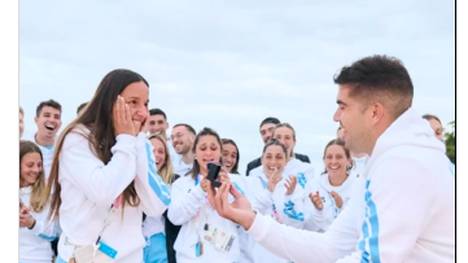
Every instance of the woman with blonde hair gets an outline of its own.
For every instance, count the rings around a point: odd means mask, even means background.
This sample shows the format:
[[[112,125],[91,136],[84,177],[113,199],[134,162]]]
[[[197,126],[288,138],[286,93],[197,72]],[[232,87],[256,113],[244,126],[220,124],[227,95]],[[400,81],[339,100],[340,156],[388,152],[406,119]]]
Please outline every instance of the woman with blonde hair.
[[[166,212],[161,216],[156,217],[148,216],[144,219],[143,226],[143,233],[147,242],[147,244],[144,249],[144,262],[148,263],[165,262],[175,262],[175,253],[173,247],[176,238],[180,228],[180,226],[173,225],[167,218]],[[153,152],[156,163],[158,169],[158,173],[166,184],[171,185],[178,176],[174,174],[169,152],[165,137],[162,133],[156,133],[149,136],[149,139],[153,146]]]
[[[43,160],[40,148],[31,141],[20,141],[20,170],[19,177],[20,187],[19,194],[20,202],[19,223],[20,227],[19,232],[19,262],[51,262],[54,257],[50,242],[57,237],[58,227],[55,221],[50,221],[46,218],[50,208],[48,203],[47,192],[43,167]]]

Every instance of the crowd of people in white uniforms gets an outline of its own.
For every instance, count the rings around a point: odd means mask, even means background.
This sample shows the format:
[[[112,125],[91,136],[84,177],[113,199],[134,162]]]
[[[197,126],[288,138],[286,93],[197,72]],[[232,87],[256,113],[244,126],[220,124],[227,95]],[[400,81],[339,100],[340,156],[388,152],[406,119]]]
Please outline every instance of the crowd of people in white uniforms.
[[[423,231],[401,244],[387,242],[374,235],[376,218],[393,205],[386,203],[377,207],[371,196],[383,194],[370,188],[372,178],[377,178],[375,164],[385,162],[374,157],[380,153],[358,145],[366,138],[350,137],[351,131],[363,128],[347,126],[335,116],[340,125],[336,137],[323,147],[323,167],[312,167],[308,156],[294,151],[297,140],[293,126],[274,117],[265,118],[259,125],[260,134],[265,144],[259,158],[248,163],[245,175],[238,170],[240,151],[234,140],[220,136],[214,129],[204,128],[197,132],[190,124],[180,123],[173,126],[170,135],[166,133],[169,127],[166,114],[160,109],[148,110],[149,84],[141,75],[130,70],[118,69],[110,72],[104,77],[90,101],[80,107],[76,118],[57,136],[61,123],[61,105],[53,100],[42,102],[36,112],[37,133],[20,141],[20,209],[19,262],[301,262],[333,262],[349,254],[349,261],[368,258],[375,262],[386,259],[414,259],[423,251],[443,262],[453,259],[453,232],[448,232],[438,240],[444,248],[431,250],[432,235],[453,226],[453,198],[447,197],[447,203],[440,204],[447,213],[443,217],[435,211],[431,212],[446,228]],[[359,80],[365,84],[367,76],[375,86],[385,86],[385,92],[393,92],[385,80],[389,77],[407,82],[401,71],[403,67],[396,59],[375,55],[359,61],[348,68],[363,67],[364,60],[372,61]],[[426,137],[420,144],[439,149],[443,144],[436,137],[438,127],[418,116],[412,109],[406,108],[398,114],[412,121],[404,124]],[[453,172],[453,164],[435,153],[427,153],[441,177]],[[404,236],[405,232],[387,226],[400,219],[397,214],[389,217],[379,217],[380,228],[392,236]],[[337,239],[340,225],[361,224],[351,234],[362,239],[350,238]],[[220,188],[214,188],[208,178],[209,164],[218,164]],[[440,196],[452,190],[453,176],[449,181],[432,176],[433,184],[442,179]],[[394,165],[405,165],[410,172],[414,163],[407,163],[407,153],[401,153],[401,161],[397,156],[392,159]],[[393,130],[384,134],[389,142],[376,150],[389,148],[393,137],[401,135]],[[405,254],[400,257],[391,256],[388,250],[405,245]],[[338,85],[357,84],[345,67],[350,80],[337,80]],[[374,70],[388,71],[388,75],[377,75],[384,79],[376,82]],[[417,210],[411,214],[415,219],[426,214],[427,210]],[[23,114],[20,108],[20,137],[23,130]],[[409,228],[421,228],[421,222],[415,220]],[[348,103],[340,100],[337,114]],[[430,241],[421,248],[417,246],[424,238]],[[255,221],[244,223],[250,217],[253,210]],[[306,244],[312,240],[323,245]],[[382,103],[387,108],[397,106]],[[301,237],[305,244],[297,245]],[[448,172],[442,167],[445,160]],[[364,192],[366,197],[355,197]],[[309,237],[309,232],[318,235]]]

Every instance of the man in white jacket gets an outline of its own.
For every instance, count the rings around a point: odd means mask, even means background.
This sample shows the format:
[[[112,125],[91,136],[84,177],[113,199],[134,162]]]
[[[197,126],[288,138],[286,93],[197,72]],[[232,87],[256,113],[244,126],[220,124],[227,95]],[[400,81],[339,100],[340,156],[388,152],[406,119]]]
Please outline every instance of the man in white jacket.
[[[41,102],[36,109],[36,115],[34,119],[37,127],[37,131],[34,135],[29,138],[29,136],[26,136],[27,139],[32,141],[38,145],[41,150],[43,157],[43,163],[45,176],[46,180],[49,176],[55,150],[55,143],[57,135],[62,123],[61,121],[62,107],[60,103],[50,98],[49,100]]]
[[[319,233],[296,229],[277,223],[272,219],[252,211],[249,202],[227,184],[223,184],[214,197],[218,213],[240,224],[261,244],[276,254],[298,263],[303,262],[454,262],[454,182],[449,166],[449,162],[444,153],[444,147],[424,120],[411,107],[413,95],[413,87],[408,72],[399,60],[385,56],[371,56],[357,61],[350,66],[344,67],[334,80],[339,86],[337,100],[338,108],[333,118],[343,127],[346,146],[352,151],[368,153],[370,157],[365,169],[362,183],[357,186],[349,204],[336,219],[327,232]],[[233,204],[226,201],[229,191],[237,198]]]

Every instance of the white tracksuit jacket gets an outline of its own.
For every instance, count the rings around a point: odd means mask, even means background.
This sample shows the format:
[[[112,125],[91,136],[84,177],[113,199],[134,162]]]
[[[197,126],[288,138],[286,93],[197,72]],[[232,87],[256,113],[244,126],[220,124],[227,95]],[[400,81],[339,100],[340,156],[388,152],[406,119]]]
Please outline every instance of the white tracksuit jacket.
[[[239,240],[243,239],[242,234],[244,231],[240,226],[230,221],[219,216],[215,210],[209,205],[207,197],[207,193],[203,191],[200,185],[200,174],[195,181],[191,175],[187,175],[175,181],[172,185],[172,200],[168,210],[168,218],[173,224],[182,226],[174,245],[176,252],[177,262],[181,263],[190,262],[249,262],[250,258],[250,252],[242,250],[250,248],[247,246],[241,248]],[[234,239],[230,250],[227,252],[217,250],[210,242],[205,239],[203,230],[206,223],[211,227],[216,227],[227,234],[232,235]],[[232,184],[245,196],[244,181],[240,175],[229,174]],[[203,253],[197,253],[199,242],[203,243]]]
[[[297,263],[306,262],[454,262],[454,178],[451,173],[449,161],[445,155],[443,144],[435,138],[434,134],[428,123],[415,110],[410,109],[393,122],[378,139],[366,167],[364,174],[365,184],[361,185],[346,207],[331,225],[327,232],[323,233],[301,230],[279,224],[267,216],[257,215],[248,232],[259,242],[272,251]]]
[[[356,183],[363,183],[362,177],[358,178],[355,174],[350,174],[340,186],[332,186],[329,181],[327,172],[318,176],[309,182],[307,186],[307,193],[315,193],[318,191],[324,207],[320,210],[315,208],[309,197],[307,200],[307,205],[305,210],[306,218],[306,224],[304,228],[315,231],[324,232],[339,214],[347,205],[352,195]],[[342,198],[343,204],[341,208],[338,208],[334,199],[331,194],[332,191],[336,192]]]
[[[48,203],[41,212],[34,212],[30,206],[30,199],[32,190],[31,186],[20,188],[19,193],[21,202],[26,206],[30,207],[30,213],[36,222],[33,228],[29,229],[25,227],[20,227],[18,232],[19,250],[19,262],[43,263],[46,262],[50,263],[53,257],[53,253],[50,242],[58,237],[59,228],[57,220],[51,221],[47,219],[50,207]]]
[[[251,171],[251,175],[247,177],[249,189],[248,197],[254,209],[264,214],[267,214],[281,223],[303,229],[307,223],[307,215],[312,214],[305,212],[312,210],[307,207],[311,205],[308,196],[308,186],[314,177],[313,170],[311,166],[296,159],[291,159],[283,170],[282,179],[276,186],[273,192],[270,192],[267,187],[268,183],[268,179],[263,170],[262,166]],[[253,244],[253,253],[255,262],[288,262],[288,260],[274,255],[258,244]],[[297,182],[294,192],[290,195],[286,195],[286,191],[285,182],[292,176],[296,176]]]
[[[256,172],[248,177],[250,198],[253,207],[261,213],[268,214],[275,218],[279,222],[299,228],[303,228],[305,222],[304,207],[309,204],[307,188],[309,180],[312,180],[312,176],[303,172],[298,172],[297,174],[283,173],[283,177],[277,184],[273,192],[270,192],[267,187],[268,185],[268,177],[263,173],[260,174]],[[294,192],[290,195],[286,195],[287,190],[285,186],[286,182],[292,176],[296,176],[297,182]]]
[[[308,205],[308,190],[310,183],[315,179],[315,173],[313,167],[308,163],[304,163],[294,158],[289,160],[284,169],[282,175],[282,180],[277,185],[273,193],[267,189],[268,179],[263,171],[263,165],[252,170],[249,177],[246,177],[248,181],[248,190],[253,207],[262,213],[269,214],[274,217],[280,222],[299,228],[303,228],[305,223],[304,212],[305,206]],[[290,195],[286,195],[286,189],[285,184],[287,179],[292,176],[296,176],[297,182],[294,192]]]
[[[165,229],[164,219],[162,215],[158,217],[153,217],[147,216],[144,222],[143,223],[143,231],[144,237],[149,238],[154,235],[158,233],[163,233],[165,236],[164,227]]]
[[[367,162],[369,158],[369,156],[365,155],[367,156],[358,157],[354,157],[352,158],[353,162],[353,165],[351,170],[349,171],[350,175],[354,176],[355,177],[360,177],[363,175],[365,168]]]
[[[73,245],[81,246],[94,244],[105,224],[104,231],[101,236],[101,245],[100,250],[113,258],[115,262],[141,262],[143,257],[143,249],[145,242],[142,232],[142,212],[150,216],[160,216],[166,209],[170,201],[169,189],[158,175],[151,144],[143,133],[134,136],[123,134],[117,136],[115,145],[111,149],[113,156],[107,164],[98,159],[90,148],[88,140],[84,137],[90,132],[82,125],[80,125],[66,136],[60,156],[59,169],[59,181],[61,185],[61,197],[62,201],[59,212],[60,225],[63,231],[58,244],[59,261],[67,261],[73,254]],[[123,208],[116,200],[125,189],[133,181],[141,204],[135,207],[126,204]]]

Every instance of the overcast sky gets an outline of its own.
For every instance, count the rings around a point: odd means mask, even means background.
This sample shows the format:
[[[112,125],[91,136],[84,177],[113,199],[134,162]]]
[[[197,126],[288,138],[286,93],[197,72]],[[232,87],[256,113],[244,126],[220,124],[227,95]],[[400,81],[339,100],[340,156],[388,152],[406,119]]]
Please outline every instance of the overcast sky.
[[[263,144],[258,131],[258,124],[267,116],[275,116],[295,127],[297,135],[296,152],[308,154],[317,170],[322,170],[321,155],[325,144],[334,137],[337,126],[332,120],[337,89],[333,82],[333,76],[341,67],[365,56],[376,54],[385,54],[399,57],[408,69],[415,87],[414,107],[421,113],[437,114],[445,124],[454,119],[455,110],[454,81],[454,10],[452,1],[419,0],[365,1],[247,1],[243,0],[231,1],[110,1],[59,1],[45,0],[41,1],[20,1],[19,25],[20,35],[20,104],[25,110],[26,133],[32,134],[36,130],[33,120],[36,106],[41,101],[52,98],[63,104],[63,127],[75,117],[76,107],[91,98],[99,82],[106,73],[115,68],[129,68],[142,74],[150,83],[150,107],[160,107],[167,113],[170,124],[186,122],[198,130],[206,126],[213,128],[222,136],[234,139],[240,148],[241,161],[240,170],[244,173],[246,162],[260,155]]]

